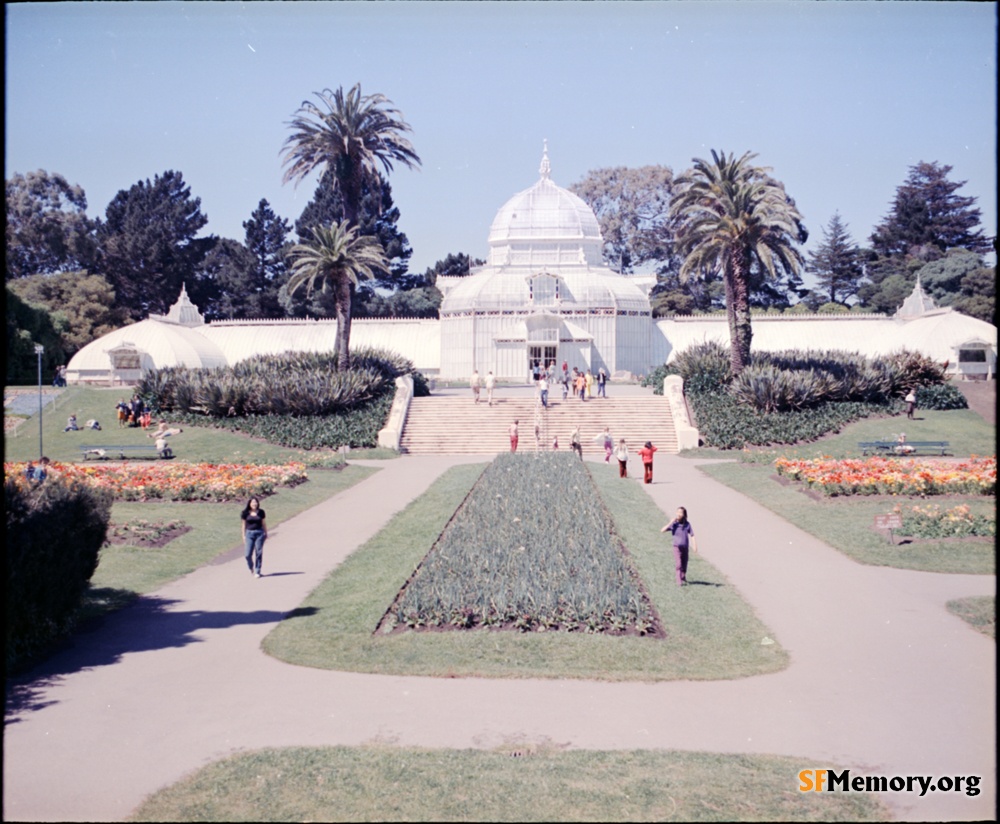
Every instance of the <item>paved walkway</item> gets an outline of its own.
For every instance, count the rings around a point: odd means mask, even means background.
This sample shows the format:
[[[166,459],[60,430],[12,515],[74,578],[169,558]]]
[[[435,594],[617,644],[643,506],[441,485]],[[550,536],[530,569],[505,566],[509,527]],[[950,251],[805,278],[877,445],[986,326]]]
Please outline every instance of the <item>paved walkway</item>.
[[[376,741],[432,747],[489,748],[520,739],[586,749],[665,748],[799,756],[804,769],[836,763],[863,775],[981,775],[981,795],[936,792],[925,797],[886,794],[896,817],[913,820],[991,819],[995,814],[995,644],[945,611],[945,600],[995,593],[994,576],[941,575],[861,566],[696,470],[695,461],[657,456],[656,483],[645,488],[665,513],[685,504],[698,531],[701,554],[728,576],[791,655],[791,667],[779,673],[725,682],[608,683],[587,681],[440,679],[329,672],[281,664],[258,650],[264,635],[338,564],[449,466],[477,458],[407,457],[378,464],[381,472],[272,530],[263,580],[251,578],[240,556],[204,567],[111,617],[9,690],[4,760],[4,821],[102,821],[123,819],[150,793],[202,766],[241,749],[297,745],[356,745]]]

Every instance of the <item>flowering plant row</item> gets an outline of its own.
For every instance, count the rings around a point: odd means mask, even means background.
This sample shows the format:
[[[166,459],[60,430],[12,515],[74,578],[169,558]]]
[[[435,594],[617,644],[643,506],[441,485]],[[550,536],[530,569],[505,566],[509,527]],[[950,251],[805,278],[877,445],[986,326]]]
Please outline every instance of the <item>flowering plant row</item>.
[[[904,460],[875,456],[862,459],[838,459],[826,458],[803,460],[780,457],[774,463],[778,473],[793,480],[804,482],[811,488],[831,496],[856,494],[925,495],[956,494],[995,495],[996,479],[996,457],[973,457],[960,463],[947,463],[931,460]]]
[[[968,505],[960,505],[947,509],[942,509],[936,503],[909,507],[895,506],[893,511],[901,515],[903,526],[898,532],[902,535],[924,538],[971,537],[991,537],[996,535],[996,518],[972,512]]]
[[[128,501],[168,500],[173,501],[208,501],[223,502],[247,498],[252,495],[270,495],[280,486],[294,486],[308,479],[303,463],[291,463],[280,465],[209,464],[186,464],[172,462],[168,464],[148,464],[128,463],[113,465],[52,463],[49,468],[50,475],[63,477],[66,481],[80,481],[111,492],[115,500]],[[4,463],[5,476],[23,478],[25,463]]]
[[[639,584],[638,576],[624,552],[609,515],[584,464],[570,453],[534,456],[513,454],[501,455],[488,467],[386,614],[379,629],[383,632],[407,628],[466,629],[480,627],[526,631],[574,631],[615,634],[663,635],[658,616]]]

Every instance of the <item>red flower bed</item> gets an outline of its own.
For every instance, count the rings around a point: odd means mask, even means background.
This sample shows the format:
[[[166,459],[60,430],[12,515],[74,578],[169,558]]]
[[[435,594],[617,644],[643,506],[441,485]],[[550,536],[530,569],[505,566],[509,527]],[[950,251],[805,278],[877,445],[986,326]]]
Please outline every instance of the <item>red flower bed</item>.
[[[804,482],[814,489],[830,496],[856,494],[929,495],[954,494],[995,495],[996,477],[996,457],[973,457],[958,463],[948,463],[932,460],[906,460],[874,456],[862,459],[836,459],[828,458],[805,460],[779,458],[774,462],[778,473],[793,480]]]
[[[69,481],[79,480],[111,491],[115,500],[134,501],[161,500],[184,501],[230,501],[248,498],[252,495],[267,496],[280,486],[294,486],[307,479],[304,463],[292,463],[280,465],[208,464],[186,464],[174,462],[168,464],[121,464],[117,465],[51,464],[48,471],[51,477],[60,476]],[[5,477],[24,479],[24,463],[4,463]]]

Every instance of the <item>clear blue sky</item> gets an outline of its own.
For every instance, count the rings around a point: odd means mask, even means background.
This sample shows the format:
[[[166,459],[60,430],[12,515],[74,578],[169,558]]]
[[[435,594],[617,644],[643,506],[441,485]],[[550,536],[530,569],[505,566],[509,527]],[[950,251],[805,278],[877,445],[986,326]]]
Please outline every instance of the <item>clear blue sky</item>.
[[[977,197],[986,235],[997,234],[997,3],[978,2],[776,2],[676,1],[657,2],[296,2],[30,3],[6,5],[6,175],[43,168],[85,188],[91,216],[100,216],[118,191],[170,169],[181,171],[210,221],[204,232],[243,240],[243,224],[262,197],[293,224],[315,188],[315,176],[297,187],[283,185],[280,152],[293,113],[314,91],[361,83],[363,93],[384,93],[413,127],[411,139],[424,164],[420,172],[398,167],[389,180],[412,248],[411,271],[420,272],[451,251],[486,257],[489,224],[507,198],[537,181],[543,138],[548,140],[554,182],[568,187],[594,168],[667,164],[678,174],[713,148],[741,154],[748,149],[781,180],[805,216],[813,249],[836,210],[860,245],[885,213],[911,164],[934,161],[954,167],[950,179],[969,181],[959,194]]]

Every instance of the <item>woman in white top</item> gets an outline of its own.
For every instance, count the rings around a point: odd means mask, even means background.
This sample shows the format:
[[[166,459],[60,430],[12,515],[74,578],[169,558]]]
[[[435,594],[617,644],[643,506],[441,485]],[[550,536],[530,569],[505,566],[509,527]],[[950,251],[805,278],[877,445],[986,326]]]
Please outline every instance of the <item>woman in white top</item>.
[[[625,439],[621,438],[615,454],[619,464],[619,473],[621,478],[627,478],[627,471],[628,451]]]

